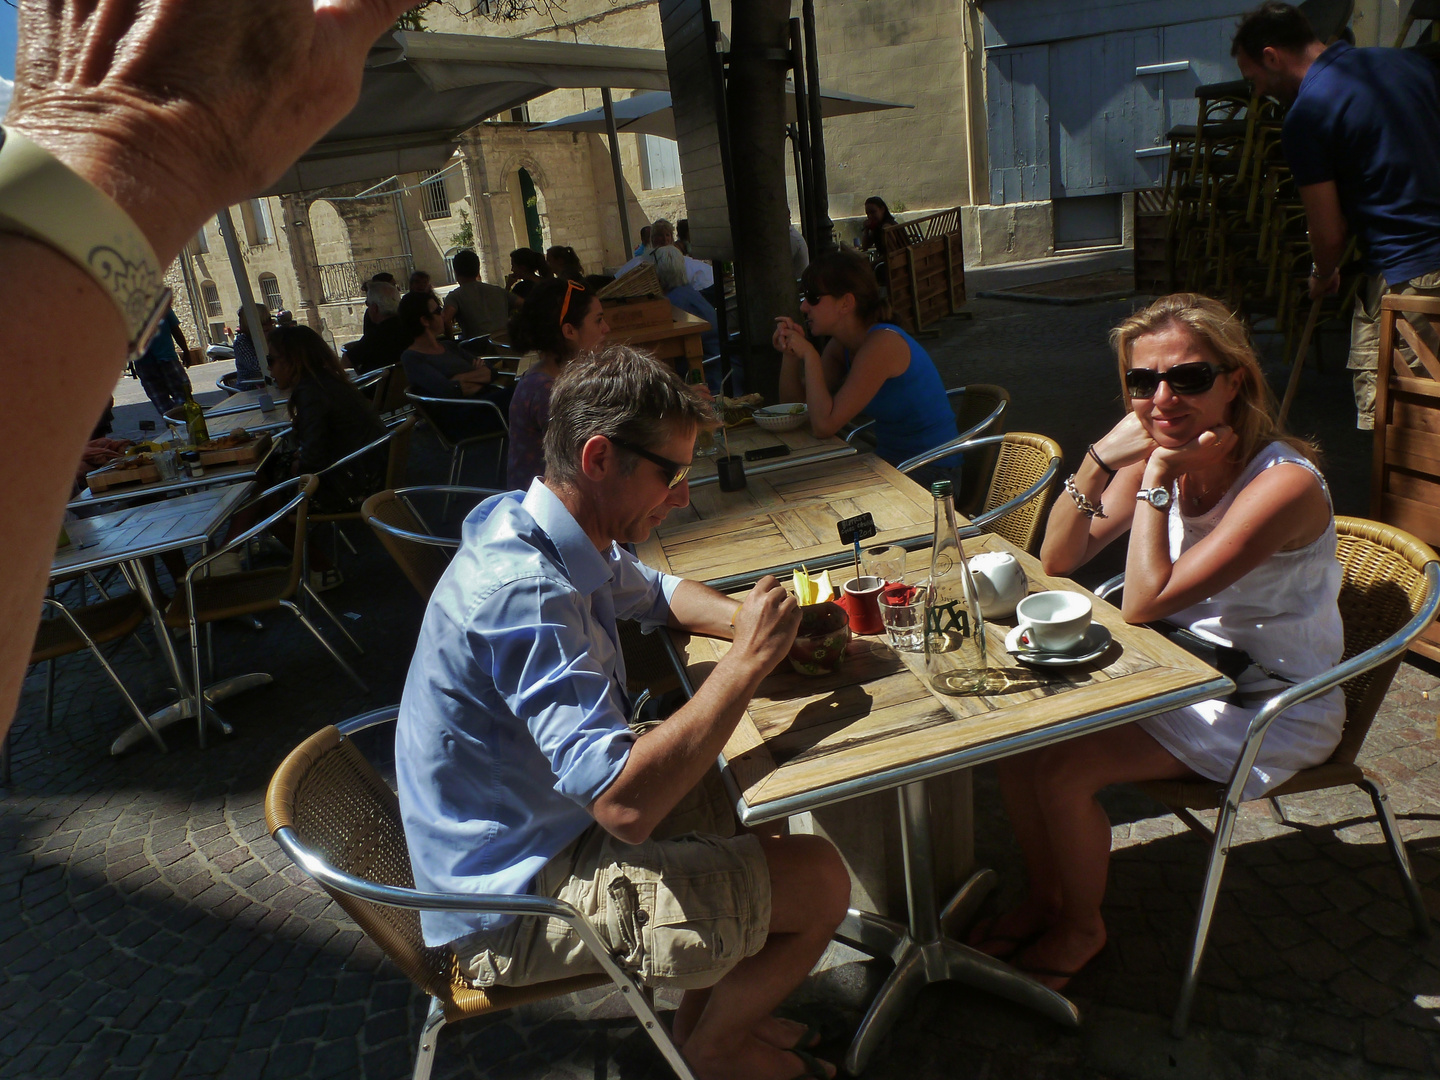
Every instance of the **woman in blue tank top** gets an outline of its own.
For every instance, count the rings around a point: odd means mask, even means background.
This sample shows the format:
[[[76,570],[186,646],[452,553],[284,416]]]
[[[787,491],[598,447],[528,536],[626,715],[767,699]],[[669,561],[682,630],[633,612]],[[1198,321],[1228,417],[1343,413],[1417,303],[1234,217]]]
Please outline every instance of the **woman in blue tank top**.
[[[939,374],[925,350],[903,329],[888,321],[889,306],[881,297],[871,268],[863,258],[842,249],[815,257],[802,277],[802,310],[812,333],[831,338],[821,355],[797,321],[784,317],[778,319],[773,344],[783,355],[779,386],[781,402],[806,402],[812,430],[817,437],[828,437],[861,413],[875,420],[876,452],[893,465],[957,438],[957,426]],[[948,470],[960,465],[960,454],[934,464]]]

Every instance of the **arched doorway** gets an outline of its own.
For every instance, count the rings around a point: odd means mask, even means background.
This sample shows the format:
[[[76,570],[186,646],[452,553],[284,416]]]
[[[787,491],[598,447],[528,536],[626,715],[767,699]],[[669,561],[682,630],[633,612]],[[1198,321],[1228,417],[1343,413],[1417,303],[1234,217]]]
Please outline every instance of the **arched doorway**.
[[[516,240],[536,251],[544,251],[548,243],[547,215],[544,196],[527,169],[522,167],[517,170],[515,191],[518,196],[519,205],[516,223]],[[523,221],[523,231],[519,227]]]

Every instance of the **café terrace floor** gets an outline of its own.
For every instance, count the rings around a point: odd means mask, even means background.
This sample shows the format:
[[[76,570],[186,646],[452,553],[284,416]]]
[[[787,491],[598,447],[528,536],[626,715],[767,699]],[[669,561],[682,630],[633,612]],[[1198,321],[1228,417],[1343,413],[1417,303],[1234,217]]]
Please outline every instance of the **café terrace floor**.
[[[362,669],[374,692],[361,697],[288,616],[267,617],[263,633],[229,622],[215,631],[219,672],[270,671],[275,683],[224,703],[237,734],[200,753],[190,731],[175,730],[168,756],[143,748],[117,760],[106,749],[124,721],[119,699],[88,656],[61,660],[53,728],[43,726],[44,673],[27,680],[14,732],[14,779],[0,803],[0,1077],[408,1077],[425,1000],[275,847],[263,827],[262,794],[275,765],[304,735],[329,722],[398,699],[422,604],[372,537],[351,529],[361,554],[344,562],[348,582],[331,596],[368,649]],[[1222,893],[1189,1037],[1177,1042],[1167,1035],[1202,869],[1203,847],[1173,818],[1135,793],[1108,792],[1116,849],[1106,909],[1112,943],[1070,987],[1086,1023],[1073,1032],[979,993],[945,984],[926,989],[865,1073],[868,1078],[968,1077],[1381,1077],[1440,1072],[1440,941],[1417,941],[1367,800],[1359,792],[1289,798],[1290,829],[1272,823],[1262,803],[1245,809]],[[1133,306],[1128,300],[1066,306],[980,298],[928,343],[947,384],[999,382],[1015,395],[1009,427],[1057,436],[1071,462],[1121,414],[1105,331]],[[656,1078],[670,1075],[615,994],[600,990],[445,1030],[435,1075],[507,1078]],[[1440,668],[1406,663],[1395,682],[1362,756],[1386,780],[1432,911],[1440,914],[1440,798],[1436,704],[1421,695],[1440,685]],[[1353,431],[1341,336],[1328,337],[1325,372],[1309,370],[1294,411],[1300,430],[1321,434],[1340,511],[1364,514],[1370,441]],[[841,1037],[822,1048],[833,1061],[885,967],[836,948],[791,1004]],[[976,775],[977,857],[1002,872],[1002,899],[1015,896],[1022,875],[990,771]],[[143,702],[164,696],[163,666],[126,644],[117,666]],[[411,482],[434,482],[444,469],[431,439],[416,439]],[[132,380],[121,380],[120,431],[153,414]],[[191,372],[207,388],[220,365]]]

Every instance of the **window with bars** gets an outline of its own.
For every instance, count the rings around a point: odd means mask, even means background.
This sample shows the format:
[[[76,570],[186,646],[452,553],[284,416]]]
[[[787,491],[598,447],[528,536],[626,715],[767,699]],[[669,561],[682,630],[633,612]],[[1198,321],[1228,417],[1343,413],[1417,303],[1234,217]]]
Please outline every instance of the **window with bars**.
[[[427,172],[426,177],[421,186],[423,213],[424,219],[446,218],[451,216],[450,204],[444,175],[436,171],[432,170]]]
[[[260,290],[263,296],[266,307],[273,312],[280,310],[284,305],[277,278],[272,274],[262,274],[259,279]]]
[[[201,284],[202,293],[206,307],[207,317],[223,317],[223,309],[217,288],[214,283],[206,281]]]

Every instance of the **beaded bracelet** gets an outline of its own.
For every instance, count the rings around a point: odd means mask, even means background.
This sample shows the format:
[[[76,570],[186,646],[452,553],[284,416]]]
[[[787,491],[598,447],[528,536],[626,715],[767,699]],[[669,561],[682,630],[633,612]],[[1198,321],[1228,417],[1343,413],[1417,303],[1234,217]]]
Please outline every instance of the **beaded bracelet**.
[[[1078,511],[1088,518],[1104,518],[1108,517],[1101,506],[1093,503],[1079,491],[1075,484],[1075,477],[1073,473],[1065,482],[1064,486],[1065,490],[1071,497]]]

